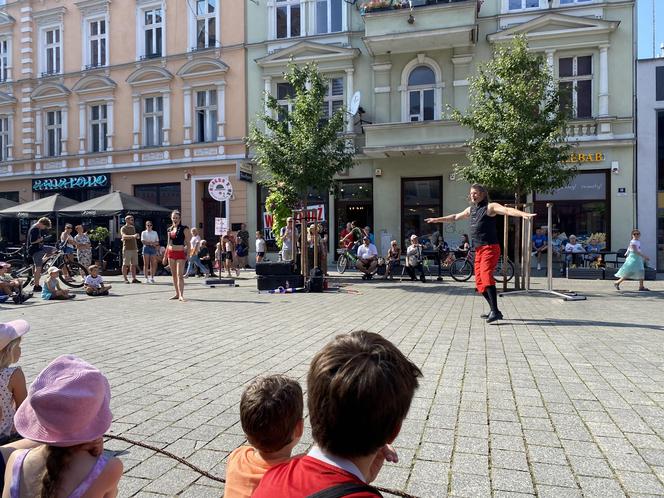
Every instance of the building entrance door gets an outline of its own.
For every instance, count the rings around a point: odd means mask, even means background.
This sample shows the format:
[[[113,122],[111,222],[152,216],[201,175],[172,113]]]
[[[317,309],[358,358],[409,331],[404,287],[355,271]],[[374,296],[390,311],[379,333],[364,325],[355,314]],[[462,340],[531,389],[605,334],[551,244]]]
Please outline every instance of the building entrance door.
[[[227,217],[227,201],[221,203],[210,196],[207,187],[202,190],[204,192],[202,200],[203,206],[203,230],[204,238],[208,243],[208,248],[213,247],[216,242],[219,238],[219,236],[215,235],[215,217]],[[214,241],[211,247],[210,244]]]
[[[334,246],[335,248],[339,247],[339,235],[346,225],[346,223],[355,221],[357,226],[361,228],[366,226],[370,226],[374,234],[376,229],[373,225],[373,192],[372,179],[366,180],[347,180],[340,182],[340,188],[338,194],[335,198],[335,209]]]

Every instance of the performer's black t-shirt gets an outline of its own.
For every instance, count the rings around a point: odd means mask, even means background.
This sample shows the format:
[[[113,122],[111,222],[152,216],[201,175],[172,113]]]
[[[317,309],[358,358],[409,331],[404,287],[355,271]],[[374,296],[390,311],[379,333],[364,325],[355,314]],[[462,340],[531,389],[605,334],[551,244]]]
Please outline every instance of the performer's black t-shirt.
[[[470,233],[473,245],[474,247],[487,245],[498,244],[498,239],[497,234],[495,217],[487,215],[488,201],[485,200],[480,203],[470,207]]]

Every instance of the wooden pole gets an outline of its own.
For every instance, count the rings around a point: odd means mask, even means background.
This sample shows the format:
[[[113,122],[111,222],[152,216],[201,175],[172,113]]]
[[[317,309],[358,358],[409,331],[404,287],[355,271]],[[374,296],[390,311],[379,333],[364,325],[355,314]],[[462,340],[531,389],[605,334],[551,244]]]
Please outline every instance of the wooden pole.
[[[509,226],[509,219],[508,215],[504,215],[504,231],[503,236],[504,240],[503,260],[503,292],[507,292],[507,278],[508,252]]]
[[[319,265],[318,242],[318,230],[317,217],[315,213],[314,217],[313,232],[313,245],[314,243],[313,252],[313,258],[314,256],[313,267],[318,269]]]

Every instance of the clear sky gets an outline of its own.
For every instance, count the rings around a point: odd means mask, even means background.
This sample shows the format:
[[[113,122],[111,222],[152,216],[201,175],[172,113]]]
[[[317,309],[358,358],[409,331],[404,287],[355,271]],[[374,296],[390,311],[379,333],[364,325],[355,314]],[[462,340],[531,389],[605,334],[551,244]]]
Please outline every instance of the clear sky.
[[[638,58],[649,58],[653,57],[653,10],[654,8],[655,30],[655,56],[659,55],[660,50],[660,46],[664,41],[664,0],[637,0],[638,30]]]

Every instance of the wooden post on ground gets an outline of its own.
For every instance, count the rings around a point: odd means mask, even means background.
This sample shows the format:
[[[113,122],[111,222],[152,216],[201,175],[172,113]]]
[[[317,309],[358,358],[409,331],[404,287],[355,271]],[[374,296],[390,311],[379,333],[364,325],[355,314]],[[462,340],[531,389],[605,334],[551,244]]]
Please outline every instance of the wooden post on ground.
[[[503,292],[507,292],[507,273],[508,257],[509,223],[509,216],[504,214],[504,221],[503,246],[503,283],[502,288]]]

